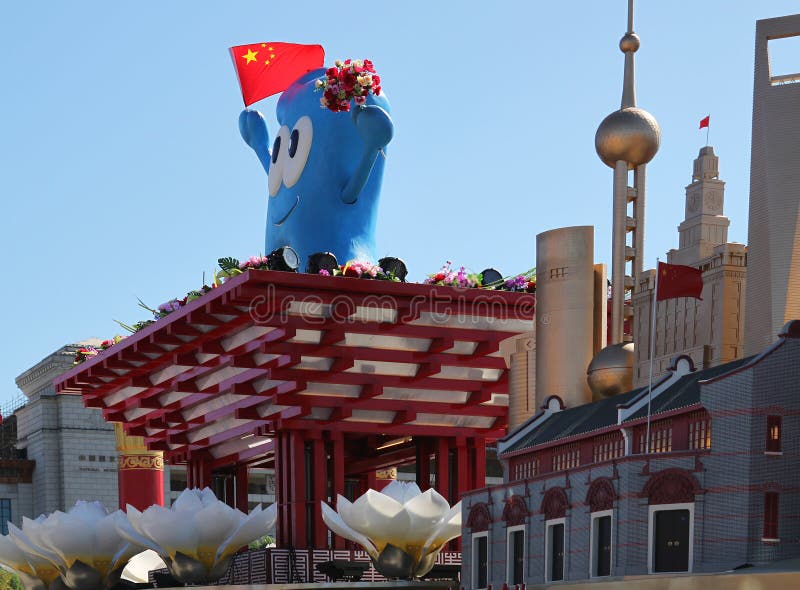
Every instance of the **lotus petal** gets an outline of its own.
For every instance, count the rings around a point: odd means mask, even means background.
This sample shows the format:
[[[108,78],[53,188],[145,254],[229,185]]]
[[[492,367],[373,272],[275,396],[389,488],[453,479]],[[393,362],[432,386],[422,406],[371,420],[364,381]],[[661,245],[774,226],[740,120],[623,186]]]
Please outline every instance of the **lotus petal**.
[[[379,554],[376,548],[370,540],[364,535],[355,530],[346,523],[339,514],[324,502],[321,502],[321,508],[323,520],[330,530],[341,537],[348,539],[362,546],[373,559],[377,559]]]
[[[122,573],[122,578],[135,583],[148,583],[149,579],[149,571],[165,568],[166,564],[156,552],[148,549],[132,557],[128,562]]]
[[[252,510],[250,514],[241,520],[238,526],[224,542],[219,546],[215,558],[215,563],[233,553],[234,553],[241,547],[250,543],[255,540],[259,539],[270,531],[274,529],[277,519],[277,503],[275,503],[263,511],[260,504]]]
[[[421,491],[415,482],[401,482],[397,480],[393,480],[383,488],[382,493],[396,500],[401,504],[404,504],[414,497],[420,495]]]
[[[196,512],[202,509],[203,505],[200,490],[194,489],[185,489],[172,504],[171,510],[175,512],[184,512],[182,511]]]
[[[131,543],[151,550],[157,554],[164,556],[168,555],[167,551],[152,540],[144,536],[135,529],[129,517],[134,513],[142,514],[129,504],[128,509],[128,517],[116,521],[117,531],[121,537]]]
[[[34,540],[29,537],[27,528],[24,532],[11,523],[8,523],[9,532],[9,536],[14,544],[25,553],[36,556],[49,562],[61,572],[66,571],[66,566],[61,558],[56,554],[43,547]],[[30,523],[32,521],[23,517],[23,528],[26,521]]]
[[[196,532],[197,538],[196,544],[199,551],[208,551],[212,545],[215,551],[221,542],[231,535],[246,516],[240,511],[234,509],[219,501],[214,504],[209,504],[192,516],[192,524]]]
[[[410,500],[404,505],[405,512],[408,512],[412,520],[412,525],[415,529],[420,531],[419,535],[426,538],[429,533],[423,535],[421,531],[422,528],[428,529],[432,532],[450,510],[450,506],[446,499],[432,488]]]
[[[24,552],[13,542],[9,536],[4,535],[0,537],[0,563],[13,570],[27,573],[35,576],[35,570],[29,562]]]
[[[449,510],[442,521],[430,535],[426,541],[423,550],[423,555],[427,554],[432,551],[437,553],[449,541],[461,535],[461,502],[459,502]]]
[[[350,505],[345,504],[337,508],[344,521],[352,528],[370,538],[380,551],[388,538],[406,538],[410,525],[410,517],[399,502],[371,489]]]
[[[172,559],[178,551],[191,556],[196,552],[197,538],[191,519],[187,517],[186,511],[173,511],[160,506],[151,506],[137,516],[132,516],[129,510],[129,519],[134,528],[143,536],[147,537],[163,548]]]

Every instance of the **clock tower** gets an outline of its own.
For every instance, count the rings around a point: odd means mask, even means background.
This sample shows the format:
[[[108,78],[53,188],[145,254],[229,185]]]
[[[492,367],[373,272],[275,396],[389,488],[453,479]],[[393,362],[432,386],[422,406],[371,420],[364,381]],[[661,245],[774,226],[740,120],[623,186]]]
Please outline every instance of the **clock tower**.
[[[724,182],[719,179],[719,160],[710,145],[701,148],[698,156],[694,161],[692,183],[686,187],[685,219],[679,226],[679,248],[669,251],[668,256],[668,263],[695,266],[702,260],[712,255],[715,247],[721,244],[727,243],[727,236],[730,220],[723,215],[724,193]]]

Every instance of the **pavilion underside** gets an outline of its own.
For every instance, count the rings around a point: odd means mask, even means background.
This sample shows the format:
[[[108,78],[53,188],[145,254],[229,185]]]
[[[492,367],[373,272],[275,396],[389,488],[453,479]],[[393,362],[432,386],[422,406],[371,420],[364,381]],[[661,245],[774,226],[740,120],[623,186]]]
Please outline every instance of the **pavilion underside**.
[[[122,423],[127,434],[143,437],[149,449],[164,451],[167,462],[187,464],[189,486],[208,486],[213,474],[227,476],[229,503],[246,510],[248,466],[274,466],[279,509],[278,542],[285,546],[327,548],[329,535],[319,516],[319,501],[335,499],[337,492],[350,497],[375,484],[376,470],[416,462],[418,483],[424,489],[432,484],[453,503],[463,491],[484,486],[485,441],[504,435],[507,424],[508,369],[500,349],[501,341],[532,329],[533,295],[270,271],[248,271],[145,328],[62,376],[56,385],[60,393],[81,393],[87,406],[100,408],[108,421]]]

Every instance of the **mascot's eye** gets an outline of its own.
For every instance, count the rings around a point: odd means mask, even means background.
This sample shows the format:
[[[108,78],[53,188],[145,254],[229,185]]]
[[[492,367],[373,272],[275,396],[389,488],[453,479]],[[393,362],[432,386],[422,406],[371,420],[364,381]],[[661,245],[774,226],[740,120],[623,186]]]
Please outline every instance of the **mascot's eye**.
[[[277,161],[281,145],[281,139],[280,135],[276,137],[273,145],[272,156],[272,162],[274,165]]]
[[[286,154],[286,147],[289,143],[290,135],[289,127],[281,126],[275,139],[271,156],[271,162],[269,167],[268,178],[269,195],[273,197],[277,195],[284,177],[284,169],[289,159]]]
[[[313,128],[311,119],[307,116],[302,116],[296,123],[289,137],[289,145],[288,152],[289,158],[286,158],[283,167],[283,179],[284,185],[288,188],[294,186],[299,180],[302,174],[310,153],[313,137]]]

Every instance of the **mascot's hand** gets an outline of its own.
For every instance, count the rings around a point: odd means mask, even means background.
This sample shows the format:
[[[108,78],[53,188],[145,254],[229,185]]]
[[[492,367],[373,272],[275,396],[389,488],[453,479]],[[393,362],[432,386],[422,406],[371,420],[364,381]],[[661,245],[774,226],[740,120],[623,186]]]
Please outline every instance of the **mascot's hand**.
[[[370,105],[363,108],[356,108],[354,113],[354,120],[356,127],[358,133],[366,145],[368,149],[379,150],[386,146],[392,139],[394,131],[394,127],[390,116],[383,108],[375,105]]]
[[[240,133],[245,142],[254,150],[258,153],[261,151],[269,149],[269,135],[265,119],[261,113],[257,111],[245,110],[239,115],[239,127]]]

